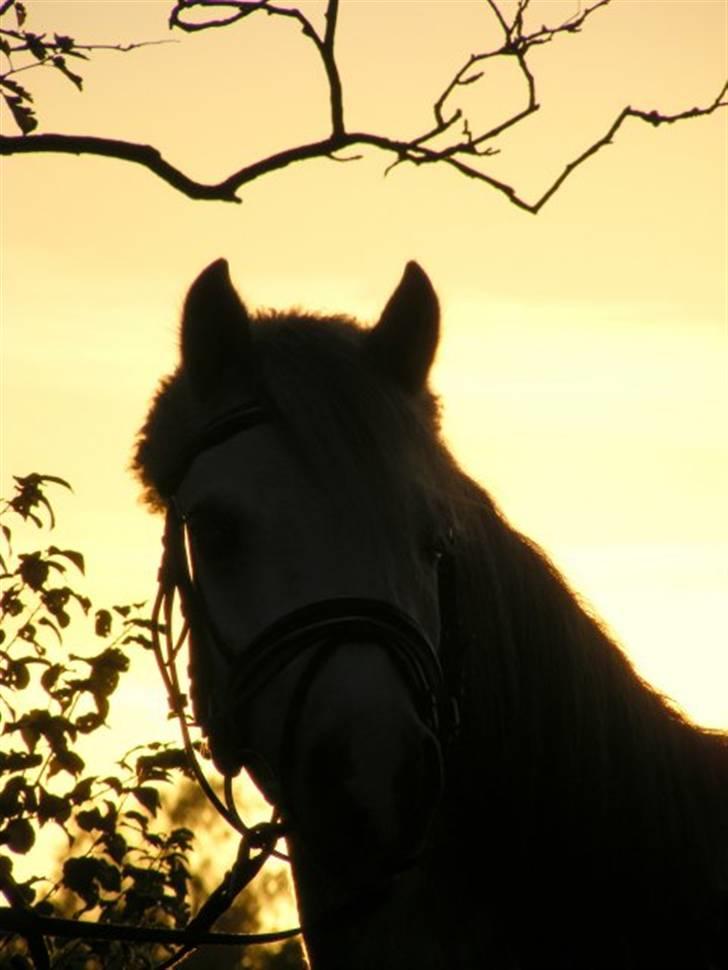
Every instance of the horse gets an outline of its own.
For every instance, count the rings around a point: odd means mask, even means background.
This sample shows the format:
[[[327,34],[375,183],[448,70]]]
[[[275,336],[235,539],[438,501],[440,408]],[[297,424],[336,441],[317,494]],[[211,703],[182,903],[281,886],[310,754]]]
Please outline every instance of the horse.
[[[423,269],[411,261],[374,326],[367,328],[353,318],[302,312],[248,312],[231,282],[227,262],[218,259],[193,282],[183,307],[179,366],[161,383],[137,440],[133,463],[150,508],[175,516],[185,529],[192,563],[188,585],[190,672],[195,714],[218,768],[229,778],[245,767],[284,821],[306,950],[313,970],[726,970],[728,966],[728,736],[693,724],[644,680],[539,547],[511,526],[486,491],[461,470],[441,437],[439,403],[428,382],[439,339],[439,298]]]

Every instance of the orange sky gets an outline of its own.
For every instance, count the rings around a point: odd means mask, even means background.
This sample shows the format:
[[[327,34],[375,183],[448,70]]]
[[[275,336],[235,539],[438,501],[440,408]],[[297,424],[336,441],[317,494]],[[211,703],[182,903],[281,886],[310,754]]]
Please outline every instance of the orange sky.
[[[77,496],[59,499],[64,542],[87,551],[92,594],[115,602],[152,595],[161,525],[136,504],[137,489],[126,470],[132,440],[157,379],[174,361],[178,308],[191,278],[212,258],[227,255],[242,295],[254,306],[305,306],[375,318],[409,257],[421,261],[441,294],[445,333],[435,377],[444,399],[447,435],[465,467],[488,486],[511,519],[544,547],[617,634],[641,670],[699,721],[728,727],[728,570],[727,455],[728,397],[726,114],[657,130],[631,122],[610,147],[582,168],[536,218],[519,211],[491,191],[443,170],[400,167],[384,179],[388,159],[371,152],[359,163],[310,162],[245,188],[243,206],[189,201],[139,168],[104,159],[24,156],[3,160],[1,177],[2,483],[35,469],[72,480]],[[42,129],[150,141],[189,173],[212,181],[265,153],[325,134],[325,93],[315,61],[297,29],[260,16],[235,27],[128,54],[100,53],[84,67],[85,93],[50,72],[24,75],[35,96]],[[713,99],[727,74],[725,2],[617,0],[575,36],[541,49],[532,62],[543,78],[541,115],[504,140],[492,171],[534,198],[574,154],[603,133],[624,103],[674,112]],[[430,104],[459,62],[495,35],[484,2],[342,0],[338,48],[351,127],[399,134],[425,127]],[[28,2],[31,29],[67,32],[80,41],[117,42],[166,37],[167,2]],[[128,730],[130,743],[166,732],[162,691],[150,669],[139,672],[121,698],[115,731]],[[491,111],[517,96],[507,72],[494,71],[478,94]],[[533,20],[557,21],[576,4],[535,1]]]

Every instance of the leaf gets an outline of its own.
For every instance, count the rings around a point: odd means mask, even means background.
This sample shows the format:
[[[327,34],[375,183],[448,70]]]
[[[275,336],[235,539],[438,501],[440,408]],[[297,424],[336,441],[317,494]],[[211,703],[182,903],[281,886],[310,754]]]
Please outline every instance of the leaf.
[[[61,628],[66,628],[70,622],[70,617],[65,608],[70,598],[76,596],[68,586],[45,589],[41,592],[41,599],[46,609],[57,621]],[[63,568],[49,560],[48,564],[57,568]]]
[[[138,812],[132,809],[126,810],[123,814],[124,817],[130,819],[137,822],[145,830],[148,824],[148,820],[145,816]]]
[[[132,789],[132,793],[137,800],[152,816],[156,816],[157,811],[161,805],[160,796],[158,790],[152,787],[138,786]]]
[[[129,620],[129,627],[136,627],[152,631],[157,627],[163,629],[162,625],[155,623],[154,620],[141,617],[137,617]]]
[[[121,864],[127,851],[128,847],[126,840],[119,832],[114,832],[105,836],[102,841],[105,850],[116,864]]]
[[[9,90],[20,99],[24,101],[33,102],[33,98],[30,92],[15,80],[7,77],[0,77],[0,86],[7,88]],[[4,531],[7,527],[3,527]]]
[[[72,858],[65,861],[63,867],[62,884],[82,898],[88,906],[94,906],[98,902],[99,894],[98,887],[94,880],[95,864],[97,860],[86,858]]]
[[[85,857],[68,859],[64,864],[63,869],[62,884],[81,897],[88,906],[95,906],[99,900],[99,887],[111,891],[118,892],[121,888],[121,873],[117,867],[102,859]]]
[[[141,634],[131,635],[124,638],[123,642],[124,644],[137,643],[141,645],[144,649],[151,650],[153,649],[153,644],[149,637],[147,637]]]
[[[39,727],[25,715],[17,724],[20,730],[21,736],[29,751],[33,753],[40,738],[41,732]],[[13,725],[11,729],[15,729],[16,725]]]
[[[48,578],[49,570],[49,563],[42,559],[40,552],[26,554],[19,554],[20,564],[16,571],[20,577],[29,587],[35,591],[40,591]]]
[[[85,767],[85,763],[79,755],[69,750],[60,750],[51,760],[49,766],[49,778],[61,771],[65,771],[74,776],[80,774]]]
[[[20,598],[18,594],[20,590],[20,586],[14,586],[5,591],[0,598],[0,612],[5,613],[12,617],[18,616],[25,609],[25,604]]]
[[[90,712],[86,714],[79,716],[74,723],[79,732],[83,734],[89,734],[96,730],[104,724],[106,718],[100,713]]]
[[[46,692],[50,693],[55,685],[60,675],[64,669],[63,665],[59,663],[55,663],[50,665],[42,675],[40,681],[41,685]],[[52,626],[49,621],[46,621]]]
[[[59,55],[52,58],[53,65],[76,86],[76,87],[80,92],[83,88],[83,79],[78,75],[69,69],[64,58]]]
[[[12,819],[0,834],[0,841],[7,845],[10,850],[18,854],[25,854],[31,849],[35,842],[35,833],[31,824],[27,819]]]
[[[117,795],[121,795],[123,790],[123,786],[120,780],[113,776],[108,776],[102,779],[102,784],[107,786],[116,792]]]
[[[85,574],[85,564],[83,555],[77,551],[68,549],[63,550],[53,545],[48,548],[47,555],[61,556],[68,559],[74,564],[81,574]]]
[[[164,846],[164,841],[162,837],[158,834],[153,832],[148,831],[144,837],[145,841],[156,849],[162,849]]]
[[[129,667],[129,659],[122,651],[115,647],[109,647],[94,657],[88,658],[73,658],[80,659],[91,666],[92,670],[87,682],[86,688],[92,692],[98,703],[100,698],[109,697],[117,687],[120,673],[126,672]]]
[[[27,784],[22,776],[17,775],[10,778],[5,785],[0,795],[0,817],[5,818],[9,818],[19,814],[23,811],[23,806],[30,788]]]
[[[79,603],[84,613],[84,614],[88,614],[90,608],[92,604],[89,598],[78,594],[71,590],[71,594],[75,600]]]
[[[16,690],[22,690],[26,688],[30,682],[30,674],[28,662],[28,658],[20,658],[16,660],[9,660],[7,664],[7,682],[10,687]],[[23,633],[30,627],[34,635],[34,630],[30,624],[26,624],[20,631],[20,635],[25,639],[34,642],[33,636],[27,636]]]
[[[96,777],[92,776],[78,782],[68,796],[69,800],[75,805],[82,804],[90,799],[93,785]]]
[[[48,50],[43,40],[43,36],[29,32],[25,32],[24,37],[27,48],[34,57],[40,62],[44,61],[48,54]]]
[[[73,490],[70,484],[64,479],[56,476],[45,474],[35,475],[35,476],[39,482],[51,482],[62,486],[72,492]]]
[[[59,643],[62,643],[62,634],[59,628],[48,617],[42,617],[38,619],[38,623],[43,625],[48,626],[52,629],[58,639]]]
[[[60,824],[64,823],[70,817],[71,809],[71,803],[66,799],[52,794],[43,789],[41,789],[37,812],[38,819],[41,825],[50,820],[53,820]]]
[[[108,831],[108,819],[103,816],[98,808],[94,808],[77,812],[75,816],[75,820],[79,827],[85,831],[92,831],[96,829],[103,831]]]
[[[169,748],[150,755],[140,755],[136,761],[136,772],[140,781],[159,780],[168,780],[170,769],[177,769],[186,770],[188,766],[187,756],[184,750],[179,748]]]
[[[194,833],[189,829],[185,827],[178,827],[171,832],[167,843],[171,846],[178,846],[185,851],[191,849],[194,841]]]
[[[64,53],[70,53],[75,43],[74,39],[68,36],[54,33],[54,42],[58,49]]]
[[[17,24],[18,28],[22,27],[25,22],[27,15],[26,7],[23,3],[16,0],[14,7],[16,16]]]
[[[8,752],[0,752],[0,774],[24,771],[31,768],[36,767],[42,763],[43,759],[42,755],[21,751],[12,751]]]
[[[24,105],[18,97],[14,96],[3,95],[5,101],[23,135],[27,135],[37,127],[38,123],[37,119],[33,110]],[[42,525],[39,519],[30,512],[25,516],[31,518],[38,526]]]
[[[111,631],[112,625],[112,620],[111,613],[106,609],[101,609],[96,612],[95,625],[95,631],[96,635],[102,638],[108,636]]]

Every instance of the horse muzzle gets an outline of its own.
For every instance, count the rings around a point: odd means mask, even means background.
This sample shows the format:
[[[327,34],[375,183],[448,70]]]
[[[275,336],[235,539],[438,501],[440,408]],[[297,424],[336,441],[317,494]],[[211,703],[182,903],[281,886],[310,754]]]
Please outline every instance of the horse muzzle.
[[[336,869],[354,864],[373,873],[402,869],[422,851],[443,787],[439,712],[443,702],[442,676],[435,650],[415,624],[396,608],[375,601],[331,601],[306,608],[275,624],[244,652],[228,680],[227,702],[222,711],[208,720],[212,753],[220,769],[230,774],[244,764],[265,796],[282,810],[292,837],[299,840]]]
[[[358,642],[338,645],[311,685],[307,701],[294,734],[282,742],[280,763],[281,802],[293,836],[302,840],[335,870],[355,864],[359,871],[390,872],[404,867],[421,853],[442,792],[443,776],[439,741],[417,711],[407,686],[386,649],[374,643]]]

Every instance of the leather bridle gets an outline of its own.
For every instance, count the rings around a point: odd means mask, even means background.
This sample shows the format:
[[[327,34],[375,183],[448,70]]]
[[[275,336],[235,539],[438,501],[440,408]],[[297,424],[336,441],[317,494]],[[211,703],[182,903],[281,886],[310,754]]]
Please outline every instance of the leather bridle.
[[[341,643],[354,641],[375,642],[387,650],[409,686],[418,714],[443,748],[459,730],[460,663],[454,664],[455,676],[445,676],[438,651],[418,622],[390,603],[366,598],[335,598],[314,603],[276,620],[238,654],[219,633],[189,559],[188,521],[173,493],[168,502],[158,591],[154,614],[156,628],[166,629],[164,648],[158,631],[155,638],[155,653],[199,781],[224,818],[242,832],[244,841],[255,835],[267,854],[275,854],[274,843],[284,832],[279,820],[290,812],[284,788],[295,748],[294,739],[308,693],[315,678]],[[216,737],[235,737],[234,710],[243,706],[294,661],[305,654],[308,659],[298,679],[285,717],[279,763],[281,802],[270,821],[251,829],[242,822],[232,799],[231,779],[243,761],[238,751],[215,751],[215,762],[226,777],[226,806],[212,791],[194,757],[188,729],[188,720],[175,668],[176,658],[190,629],[193,633],[191,663],[197,721],[211,739],[214,750]],[[255,401],[227,411],[206,425],[192,442],[179,468],[178,485],[196,456],[247,429],[271,420],[271,411]],[[456,615],[452,532],[448,530],[438,554],[439,603],[441,626],[440,649],[454,650]],[[213,691],[206,682],[206,672],[212,663],[225,667],[224,697],[218,685]],[[178,595],[186,622],[176,642],[171,633],[174,596]]]

